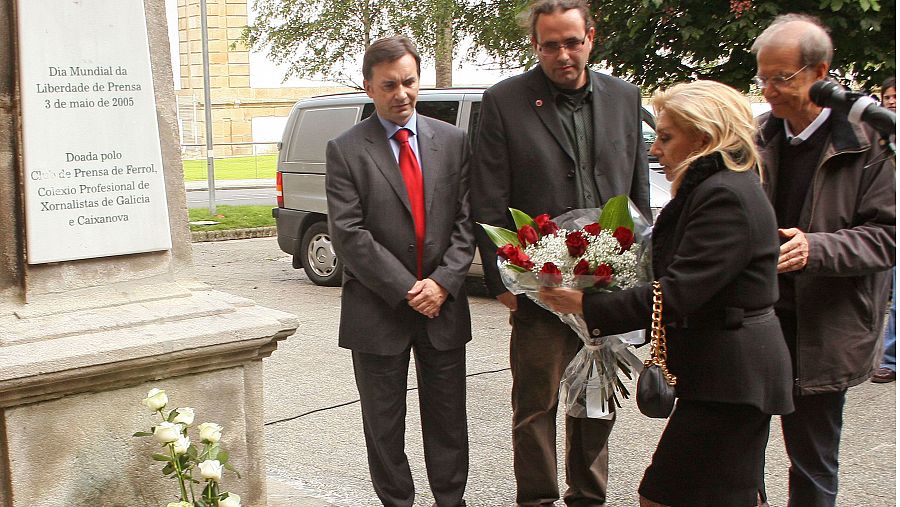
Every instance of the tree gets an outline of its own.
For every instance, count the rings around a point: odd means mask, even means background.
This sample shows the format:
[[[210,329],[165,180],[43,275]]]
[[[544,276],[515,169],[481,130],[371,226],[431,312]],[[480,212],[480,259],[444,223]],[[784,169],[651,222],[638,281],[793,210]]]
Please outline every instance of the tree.
[[[256,19],[254,23],[245,28],[242,40],[253,49],[266,51],[269,58],[275,62],[288,64],[288,75],[310,78],[323,78],[362,88],[358,70],[361,56],[372,42],[381,37],[393,35],[405,35],[411,38],[425,58],[437,58],[437,86],[450,86],[452,82],[452,60],[459,35],[453,28],[453,21],[460,6],[453,0],[258,0],[255,4]]]
[[[749,52],[753,41],[777,15],[789,12],[799,12],[817,16],[829,29],[836,48],[832,69],[837,77],[854,80],[863,85],[873,85],[896,72],[895,52],[895,0],[886,0],[883,5],[877,0],[792,0],[788,2],[749,0],[644,0],[626,4],[612,0],[593,0],[592,5],[598,24],[598,38],[592,60],[603,63],[615,73],[630,78],[651,89],[674,82],[705,78],[721,81],[746,91],[755,71],[755,57]]]
[[[896,21],[895,0],[804,0],[778,1],[755,0],[591,0],[590,4],[597,24],[597,35],[590,61],[603,67],[650,90],[676,82],[703,78],[721,81],[746,91],[755,71],[755,58],[749,51],[753,41],[778,13],[801,12],[818,16],[830,30],[836,49],[832,68],[836,76],[870,86],[896,73],[895,53]],[[529,63],[529,38],[515,21],[528,5],[525,0],[482,0],[471,5],[466,14],[467,30],[473,30],[476,49],[485,51],[506,66],[519,66]]]

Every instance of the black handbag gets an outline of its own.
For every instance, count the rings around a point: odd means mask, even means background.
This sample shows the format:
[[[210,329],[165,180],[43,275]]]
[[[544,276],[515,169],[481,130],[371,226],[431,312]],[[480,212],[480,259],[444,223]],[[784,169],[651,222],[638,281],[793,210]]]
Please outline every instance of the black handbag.
[[[653,281],[653,304],[650,359],[644,361],[644,368],[639,376],[637,386],[637,404],[639,409],[644,415],[654,418],[667,418],[672,412],[675,402],[675,386],[677,378],[669,372],[667,367],[666,330],[662,322],[662,293],[659,281]]]

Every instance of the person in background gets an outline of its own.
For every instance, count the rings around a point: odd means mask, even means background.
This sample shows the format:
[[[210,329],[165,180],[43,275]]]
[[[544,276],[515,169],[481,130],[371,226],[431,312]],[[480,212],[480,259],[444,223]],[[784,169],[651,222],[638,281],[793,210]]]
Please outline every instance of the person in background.
[[[884,348],[880,366],[871,377],[871,381],[875,383],[889,383],[896,380],[896,269],[893,269],[892,274],[891,304],[888,316],[888,321],[883,338]],[[896,113],[896,80],[893,76],[882,82],[881,93],[881,102],[882,106]]]
[[[642,135],[640,90],[636,86],[586,68],[597,35],[589,7],[584,0],[539,0],[531,5],[528,18],[532,47],[540,64],[523,74],[500,82],[484,92],[478,135],[473,156],[472,183],[473,216],[478,222],[514,229],[508,208],[513,207],[535,216],[546,213],[554,217],[574,208],[597,208],[616,195],[627,194],[646,217],[650,218],[648,161]],[[517,506],[552,505],[559,497],[556,424],[560,380],[565,368],[583,344],[576,334],[556,317],[523,296],[517,298],[503,286],[496,263],[496,247],[478,227],[476,231],[488,290],[511,311],[510,361],[512,376],[512,439]],[[606,503],[609,459],[607,442],[614,420],[566,417],[565,471],[568,488],[563,497],[568,506],[600,506]]]
[[[662,288],[663,323],[667,326],[668,369],[676,378],[677,403],[639,487],[640,506],[690,506],[751,507],[766,500],[763,483],[765,454],[771,416],[793,411],[791,369],[788,351],[773,306],[777,298],[776,268],[779,250],[774,213],[760,185],[758,171],[759,157],[754,141],[755,125],[749,103],[738,91],[715,81],[699,81],[675,86],[654,96],[652,103],[657,115],[657,136],[650,153],[657,156],[673,188],[673,199],[662,209],[653,230],[653,271]],[[593,335],[609,335],[650,327],[654,293],[648,285],[623,291],[587,294],[572,289],[542,289],[540,299],[558,312],[582,314]]]
[[[436,507],[463,507],[469,462],[465,382],[465,344],[472,339],[470,315],[464,280],[474,254],[468,179],[469,148],[465,132],[441,121],[417,115],[415,109],[419,86],[420,58],[413,44],[405,37],[389,37],[372,42],[362,58],[365,93],[374,101],[376,113],[328,143],[326,153],[326,190],[329,226],[335,252],[344,262],[339,345],[352,351],[353,368],[359,393],[370,474],[377,496],[386,507],[411,507],[415,499],[414,485],[404,448],[407,386],[410,352],[415,353],[425,464]]]
[[[780,297],[776,307],[793,366],[795,412],[781,417],[785,446],[790,462],[788,507],[834,507],[838,489],[838,454],[847,389],[870,378],[881,350],[879,346],[890,284],[890,270],[895,262],[895,160],[879,142],[879,135],[865,124],[851,123],[845,113],[814,105],[808,94],[814,82],[826,79],[834,50],[829,35],[816,18],[797,14],[779,15],[751,45],[758,66],[755,81],[772,109],[761,117],[757,141],[761,153],[764,188],[775,209],[782,244],[778,264]]]

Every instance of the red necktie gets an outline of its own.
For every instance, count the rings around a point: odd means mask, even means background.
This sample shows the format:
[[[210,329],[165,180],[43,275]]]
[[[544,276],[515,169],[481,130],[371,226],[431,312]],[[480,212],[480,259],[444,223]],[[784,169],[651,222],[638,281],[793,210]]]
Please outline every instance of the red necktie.
[[[422,280],[422,266],[425,225],[424,198],[422,173],[418,162],[408,140],[410,132],[407,128],[401,128],[393,136],[400,144],[398,160],[401,174],[404,180],[410,202],[415,231],[417,251],[417,271],[418,279]]]

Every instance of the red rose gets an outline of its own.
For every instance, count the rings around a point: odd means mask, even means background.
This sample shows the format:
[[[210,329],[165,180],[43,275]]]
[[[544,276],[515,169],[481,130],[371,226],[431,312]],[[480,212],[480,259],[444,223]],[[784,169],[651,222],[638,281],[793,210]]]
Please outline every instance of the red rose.
[[[595,222],[588,225],[583,228],[584,231],[594,236],[596,236],[600,234],[601,228],[600,224]]]
[[[562,274],[559,268],[551,262],[546,262],[542,267],[540,271],[540,278],[549,285],[559,285],[562,281]]]
[[[524,246],[536,243],[540,237],[537,232],[531,225],[523,225],[518,231],[517,235],[520,243]]]
[[[579,230],[568,234],[566,237],[566,245],[570,256],[578,258],[583,255],[587,248],[588,242],[584,236]]]
[[[613,276],[613,272],[611,267],[605,263],[601,263],[597,268],[594,273],[595,279],[595,286],[600,287],[606,287],[612,283]]]
[[[496,252],[498,256],[506,260],[509,260],[516,257],[516,251],[519,251],[518,247],[511,244],[508,244],[498,248],[497,252]]]
[[[613,236],[617,239],[621,247],[620,254],[627,250],[631,247],[634,242],[634,236],[633,232],[629,228],[619,226],[613,233]]]
[[[497,251],[497,255],[502,258],[508,261],[512,264],[521,267],[525,269],[530,270],[535,266],[528,256],[519,247],[509,244],[500,247]]]
[[[573,267],[573,275],[590,275],[590,265],[586,260],[582,259]]]
[[[545,236],[554,234],[558,231],[559,227],[550,218],[549,214],[542,214],[534,218],[535,222],[538,226],[540,233]]]

